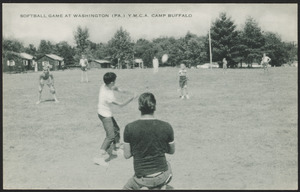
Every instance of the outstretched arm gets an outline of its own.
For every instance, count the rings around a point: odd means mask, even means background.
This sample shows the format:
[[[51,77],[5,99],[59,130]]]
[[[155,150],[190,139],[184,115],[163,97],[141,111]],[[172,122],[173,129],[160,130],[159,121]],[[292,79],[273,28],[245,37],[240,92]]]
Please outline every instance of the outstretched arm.
[[[117,91],[121,93],[132,94],[134,94],[132,92],[124,89],[122,89],[118,87],[114,86],[113,89],[115,91]]]
[[[113,101],[112,103],[121,107],[125,106],[131,102],[132,101],[133,101],[136,96],[136,94],[134,94],[131,98],[122,103],[117,101]]]

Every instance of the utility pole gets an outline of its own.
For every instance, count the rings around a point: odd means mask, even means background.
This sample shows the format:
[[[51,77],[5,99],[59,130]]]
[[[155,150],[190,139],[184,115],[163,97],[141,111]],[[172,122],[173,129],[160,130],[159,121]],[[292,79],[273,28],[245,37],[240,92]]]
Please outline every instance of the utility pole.
[[[211,37],[210,33],[212,32],[210,32],[211,24],[209,20],[209,44],[210,58],[210,66],[212,70],[212,55],[211,42]]]

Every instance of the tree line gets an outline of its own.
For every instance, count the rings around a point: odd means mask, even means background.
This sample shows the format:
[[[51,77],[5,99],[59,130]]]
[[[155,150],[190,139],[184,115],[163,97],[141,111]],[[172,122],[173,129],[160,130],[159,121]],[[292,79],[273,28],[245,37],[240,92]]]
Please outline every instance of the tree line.
[[[190,67],[209,62],[209,35],[199,36],[188,31],[184,37],[177,38],[171,37],[161,37],[150,40],[141,38],[136,41],[132,40],[130,34],[123,27],[119,28],[111,39],[106,43],[95,43],[90,40],[89,28],[78,26],[73,34],[76,45],[72,46],[65,41],[55,44],[47,40],[41,40],[38,48],[31,44],[26,47],[19,41],[15,39],[7,39],[3,38],[2,48],[4,57],[9,57],[10,52],[25,52],[38,58],[46,54],[55,54],[64,58],[65,64],[69,66],[79,65],[79,60],[82,54],[86,55],[89,60],[100,59],[109,60],[114,66],[129,67],[134,63],[134,58],[138,58],[142,59],[145,67],[152,67],[152,61],[153,57],[161,58],[164,53],[169,55],[168,63],[160,64],[166,66],[175,66],[184,63]],[[256,21],[251,17],[247,18],[241,30],[237,30],[237,26],[226,13],[220,13],[219,17],[213,22],[210,30],[211,34],[212,56],[213,61],[222,65],[222,59],[226,57],[229,67],[237,67],[242,63],[246,63],[250,68],[253,62],[259,63],[264,52],[273,60],[269,63],[273,66],[277,66],[297,60],[298,47],[296,43],[290,42],[284,42],[278,34],[271,32],[264,32]]]

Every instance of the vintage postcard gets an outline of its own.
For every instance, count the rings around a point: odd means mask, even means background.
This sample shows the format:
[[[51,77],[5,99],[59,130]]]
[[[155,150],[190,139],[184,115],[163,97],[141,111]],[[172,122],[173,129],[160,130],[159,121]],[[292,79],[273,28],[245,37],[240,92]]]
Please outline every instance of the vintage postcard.
[[[155,4],[147,3],[50,3],[2,3],[2,32],[3,154],[3,189],[169,189],[182,190],[186,189],[209,190],[219,189],[248,190],[296,190],[298,186],[298,93],[298,3],[182,3]]]

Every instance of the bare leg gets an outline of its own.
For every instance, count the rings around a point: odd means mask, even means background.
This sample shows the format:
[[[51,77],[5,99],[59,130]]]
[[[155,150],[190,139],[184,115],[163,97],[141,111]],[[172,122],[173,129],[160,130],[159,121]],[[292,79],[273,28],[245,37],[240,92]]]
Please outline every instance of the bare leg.
[[[40,104],[41,100],[41,95],[43,88],[43,86],[45,85],[41,84],[39,86],[38,98],[38,102],[37,100],[36,104]]]
[[[56,103],[58,103],[59,102],[57,98],[55,92],[53,95],[55,102]]]
[[[56,92],[54,86],[55,85],[48,85],[50,89],[50,91],[52,94],[56,104],[57,103],[59,102],[56,96]]]
[[[184,91],[182,87],[181,89],[181,97],[183,100],[184,96]]]
[[[40,104],[41,100],[41,92],[39,92],[38,95],[38,102],[37,100],[36,104]]]
[[[187,91],[187,86],[184,87],[186,98],[189,99],[188,90]]]
[[[88,79],[88,74],[86,70],[85,74],[86,72],[86,81],[89,82]]]

